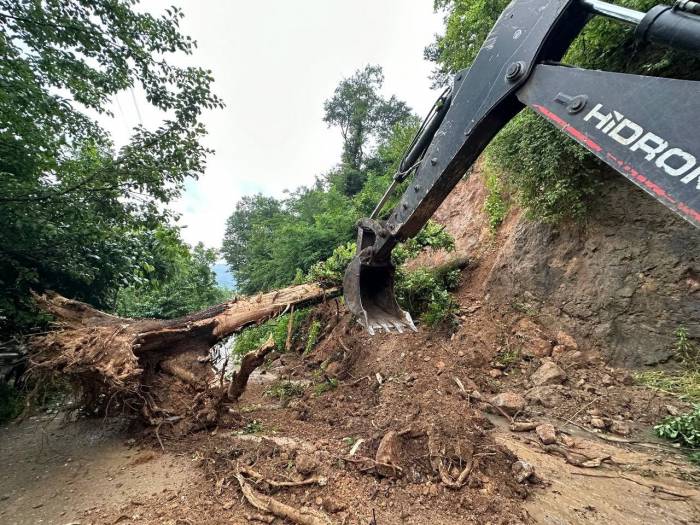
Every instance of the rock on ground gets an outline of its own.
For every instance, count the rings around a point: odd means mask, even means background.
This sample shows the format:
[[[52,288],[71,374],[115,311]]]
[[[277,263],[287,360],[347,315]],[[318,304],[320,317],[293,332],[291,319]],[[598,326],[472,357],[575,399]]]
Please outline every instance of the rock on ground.
[[[543,364],[532,374],[531,379],[532,383],[536,386],[540,386],[558,384],[562,383],[567,377],[565,372],[555,362],[548,361]]]
[[[526,402],[524,398],[519,394],[512,392],[504,392],[493,397],[490,401],[491,404],[501,409],[509,415],[513,415],[525,408]]]

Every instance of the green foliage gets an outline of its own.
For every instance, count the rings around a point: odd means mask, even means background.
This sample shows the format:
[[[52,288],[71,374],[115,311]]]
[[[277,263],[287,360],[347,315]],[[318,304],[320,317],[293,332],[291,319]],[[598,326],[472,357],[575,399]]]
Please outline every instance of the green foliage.
[[[261,421],[254,419],[245,425],[242,429],[237,432],[240,434],[249,434],[247,435],[259,434],[263,432],[263,426]]]
[[[685,447],[696,448],[700,448],[700,405],[695,405],[692,411],[686,414],[667,418],[661,424],[654,426],[654,431],[658,436],[678,443]]]
[[[687,327],[679,327],[675,333],[676,339],[675,350],[682,362],[688,369],[693,370],[700,371],[700,349],[689,340]]]
[[[455,285],[455,272],[438,272],[434,270],[423,268],[408,271],[398,268],[396,279],[396,294],[399,304],[413,315],[418,317],[428,326],[433,327],[443,324],[455,322],[458,305],[448,291]]]
[[[410,259],[418,256],[423,250],[436,251],[441,249],[451,253],[455,248],[454,239],[449,233],[445,231],[444,226],[430,219],[417,235],[398,245],[392,252],[392,261],[394,265],[398,266],[404,263]]]
[[[314,387],[314,392],[316,396],[320,396],[329,391],[336,389],[338,385],[337,379],[333,378],[323,378],[325,379]]]
[[[600,176],[601,164],[581,147],[530,111],[526,110],[507,125],[487,150],[488,163],[498,172],[530,217],[551,222],[569,219],[583,219],[588,213],[601,186]],[[574,42],[564,58],[564,62],[590,69],[597,69],[699,80],[700,76],[700,58],[680,51],[636,42],[633,37],[633,28],[596,16]],[[471,65],[489,31],[509,0],[435,0],[435,9],[444,12],[445,30],[425,52],[425,56],[436,64],[433,80],[438,85],[444,85],[455,72]],[[654,0],[622,0],[617,4],[645,12],[658,2]]]
[[[494,170],[487,170],[485,181],[485,185],[488,191],[487,197],[485,201],[484,208],[488,216],[490,230],[493,232],[497,231],[505,218],[508,210],[508,204],[504,192],[503,183],[497,174]]]
[[[336,271],[350,249],[337,248],[352,241],[356,235],[356,222],[358,218],[369,215],[388,185],[404,150],[415,132],[416,122],[410,119],[394,126],[386,137],[381,140],[374,157],[365,163],[366,180],[361,190],[351,198],[343,194],[333,181],[334,173],[329,174],[325,181],[320,180],[312,187],[301,187],[281,200],[259,195],[244,197],[229,218],[223,243],[222,253],[232,271],[240,291],[249,294],[288,285],[298,279],[299,274],[307,275],[315,264],[333,257]],[[323,273],[328,269],[317,267],[311,272],[324,282],[331,283],[334,277]],[[388,203],[389,207],[398,200],[397,196]]]
[[[21,413],[24,407],[25,398],[16,388],[4,382],[0,381],[0,424],[13,419]]]
[[[211,72],[197,67],[178,67],[169,62],[173,53],[191,54],[196,44],[179,30],[182,12],[173,6],[157,17],[135,8],[133,0],[64,0],[60,2],[0,0],[0,216],[4,217],[0,235],[0,317],[3,331],[22,330],[42,321],[33,311],[28,289],[40,291],[50,288],[102,308],[113,308],[118,288],[137,283],[149,233],[172,217],[166,205],[180,194],[185,179],[203,173],[207,150],[199,142],[205,131],[200,121],[201,111],[222,106],[222,101],[211,92]],[[108,135],[89,113],[108,115],[106,108],[115,94],[138,85],[150,103],[168,117],[156,128],[134,127],[129,143],[116,152]]]
[[[188,314],[222,302],[229,298],[230,292],[217,286],[215,275],[211,268],[216,259],[216,251],[206,248],[200,243],[192,250],[180,240],[178,231],[161,229],[156,232],[151,253],[151,263],[144,262],[142,270],[143,277],[140,283],[118,290],[116,311],[118,315],[126,317],[141,317],[170,319]]]
[[[330,126],[334,126],[340,129],[343,140],[343,151],[341,169],[331,177],[331,182],[344,195],[353,196],[363,188],[367,175],[366,168],[366,150],[370,142],[387,136],[395,125],[409,118],[410,112],[408,106],[394,96],[385,100],[380,94],[384,79],[382,67],[368,65],[363,69],[356,71],[354,75],[341,81],[335,90],[333,97],[324,102],[324,121]]]
[[[301,383],[284,380],[281,380],[276,382],[265,391],[265,395],[278,399],[283,402],[284,402],[294,397],[301,397],[304,392],[304,387]]]
[[[659,371],[647,371],[634,374],[635,383],[663,392],[674,395],[683,400],[696,403],[700,403],[700,371],[684,371],[677,373],[670,373],[658,370]]]
[[[330,257],[322,261],[315,263],[311,268],[308,275],[308,280],[318,282],[326,286],[341,285],[344,273],[346,268],[356,253],[356,246],[355,242],[349,242],[335,248]]]
[[[234,354],[241,356],[251,351],[257,350],[272,334],[276,351],[284,352],[286,348],[286,344],[288,325],[291,314],[286,314],[281,316],[271,319],[259,325],[248,327],[235,336],[234,344],[232,350]],[[293,312],[294,317],[291,344],[295,346],[306,344],[301,328],[304,324],[310,312],[307,308]]]
[[[314,320],[311,325],[308,331],[307,339],[305,348],[303,354],[306,355],[310,353],[314,349],[319,337],[321,328],[321,324],[318,320]]]

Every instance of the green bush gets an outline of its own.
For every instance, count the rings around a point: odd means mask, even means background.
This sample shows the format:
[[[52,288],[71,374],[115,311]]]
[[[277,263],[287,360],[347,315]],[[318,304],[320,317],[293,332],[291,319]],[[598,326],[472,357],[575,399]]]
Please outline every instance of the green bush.
[[[531,218],[551,222],[573,219],[578,220],[584,219],[595,202],[594,197],[600,192],[602,165],[595,157],[533,112],[527,110],[507,125],[487,149],[486,156],[489,164],[499,175]],[[562,61],[583,68],[699,80],[700,76],[700,58],[696,55],[648,44],[640,44],[633,39],[634,29],[601,17],[595,17],[574,42]],[[435,8],[445,13],[445,30],[426,51],[426,57],[436,63],[435,79],[437,84],[447,83],[450,75],[471,65],[489,31],[509,0],[435,0]],[[645,12],[658,3],[657,0],[619,0],[616,4]],[[496,223],[500,208],[492,202],[493,214]]]
[[[488,217],[490,230],[494,232],[499,228],[505,218],[509,207],[504,194],[503,183],[495,171],[491,170],[487,170],[485,179],[485,183],[488,193],[484,207]]]
[[[304,386],[299,383],[283,380],[285,381],[278,381],[271,386],[265,391],[265,395],[276,398],[283,402],[293,397],[299,397],[303,395],[304,391]]]
[[[694,406],[693,410],[686,414],[665,419],[662,423],[654,427],[654,431],[658,436],[680,444],[683,446],[691,448],[700,448],[700,404]]]
[[[675,349],[677,354],[686,368],[690,370],[696,370],[700,371],[700,349],[689,340],[687,328],[683,327],[679,327],[675,332],[676,340]]]
[[[305,355],[309,354],[314,348],[317,343],[321,328],[321,324],[318,320],[314,320],[309,328],[306,343],[305,349],[303,353]]]

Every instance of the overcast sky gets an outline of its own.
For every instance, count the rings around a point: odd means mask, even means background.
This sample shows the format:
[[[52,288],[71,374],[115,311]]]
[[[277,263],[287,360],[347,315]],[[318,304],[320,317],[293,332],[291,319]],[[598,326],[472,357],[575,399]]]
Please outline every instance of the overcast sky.
[[[430,107],[437,93],[430,89],[431,64],[423,60],[423,49],[441,29],[441,16],[432,11],[433,0],[270,0],[263,2],[235,0],[144,0],[140,8],[157,14],[173,3],[183,9],[185,16],[181,29],[199,42],[193,56],[175,60],[179,64],[196,64],[212,70],[215,78],[214,90],[226,103],[226,108],[205,113],[203,119],[209,133],[204,143],[216,151],[208,160],[206,173],[198,180],[188,182],[183,196],[174,206],[182,216],[183,238],[192,245],[202,240],[209,247],[220,248],[227,218],[242,195],[259,192],[281,197],[283,190],[314,182],[315,176],[326,172],[339,161],[341,149],[340,133],[323,123],[323,101],[330,97],[339,81],[368,64],[382,65],[385,77],[384,94],[396,94],[422,116]],[[114,119],[105,123],[119,147],[127,141],[131,127],[140,121],[147,127],[155,127],[161,120],[136,90],[119,94],[113,105]]]

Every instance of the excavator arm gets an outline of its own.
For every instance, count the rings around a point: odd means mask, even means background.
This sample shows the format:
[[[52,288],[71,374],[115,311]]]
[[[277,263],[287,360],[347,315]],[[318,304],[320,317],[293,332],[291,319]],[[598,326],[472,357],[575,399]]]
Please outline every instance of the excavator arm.
[[[396,244],[416,235],[500,129],[527,105],[594,154],[696,227],[700,227],[700,82],[579,69],[557,63],[591,17],[599,14],[636,27],[635,34],[638,39],[700,53],[700,3],[682,0],[673,7],[661,5],[643,13],[596,0],[513,0],[497,20],[471,67],[455,74],[452,87],[442,94],[411,145],[391,185],[370,218],[361,220],[358,225],[358,253],[346,270],[343,287],[347,306],[369,331],[415,329],[409,313],[400,309],[394,296],[391,251]],[[410,183],[386,221],[376,220],[391,191],[399,183],[412,176]]]

